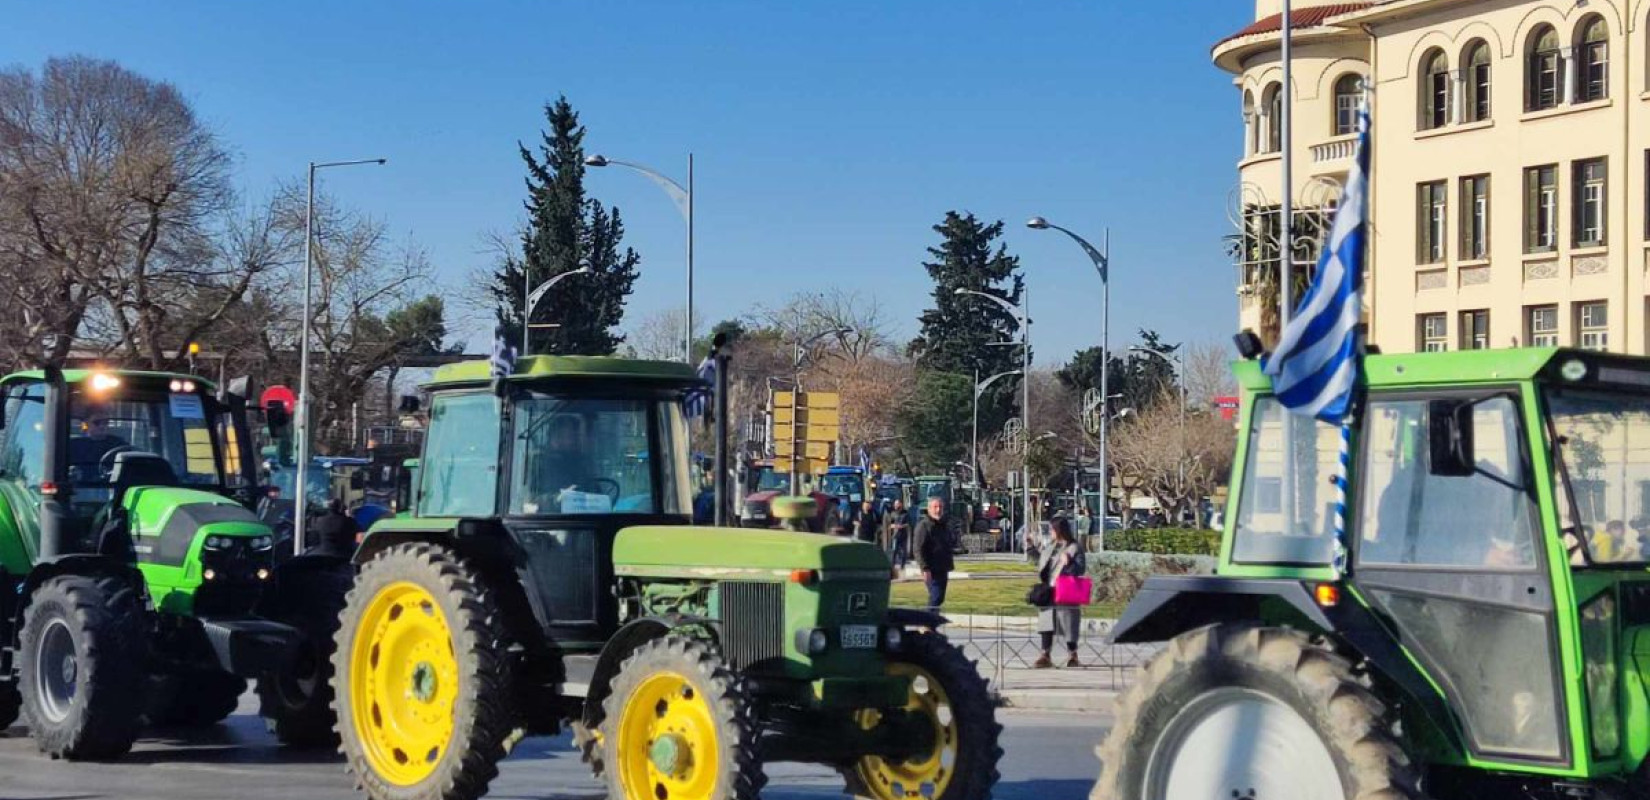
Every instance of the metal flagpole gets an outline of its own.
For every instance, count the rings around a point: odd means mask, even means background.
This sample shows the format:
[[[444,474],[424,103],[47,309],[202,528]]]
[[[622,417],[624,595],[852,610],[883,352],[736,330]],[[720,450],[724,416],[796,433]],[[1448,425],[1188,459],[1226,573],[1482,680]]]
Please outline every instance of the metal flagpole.
[[[1291,0],[1283,0],[1280,19],[1282,82],[1280,90],[1280,141],[1281,157],[1280,242],[1280,299],[1279,334],[1287,327],[1293,311],[1292,285],[1294,268],[1292,211],[1293,205],[1292,166],[1292,17]],[[1284,535],[1294,533],[1296,508],[1295,471],[1292,458],[1295,451],[1294,426],[1291,413],[1284,413],[1282,422],[1283,446],[1283,485]]]

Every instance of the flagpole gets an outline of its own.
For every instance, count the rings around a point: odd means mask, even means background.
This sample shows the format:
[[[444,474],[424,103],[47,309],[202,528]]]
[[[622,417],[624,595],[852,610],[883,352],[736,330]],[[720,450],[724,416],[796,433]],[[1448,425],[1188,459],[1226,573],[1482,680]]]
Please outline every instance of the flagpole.
[[[1292,19],[1291,0],[1282,0],[1280,21],[1282,81],[1280,99],[1281,196],[1280,203],[1280,289],[1279,336],[1288,325],[1293,311],[1292,285],[1294,269],[1292,219],[1293,194],[1292,107]],[[1283,421],[1283,493],[1284,531],[1286,535],[1293,532],[1296,512],[1295,470],[1291,460],[1295,451],[1292,415],[1285,413]]]

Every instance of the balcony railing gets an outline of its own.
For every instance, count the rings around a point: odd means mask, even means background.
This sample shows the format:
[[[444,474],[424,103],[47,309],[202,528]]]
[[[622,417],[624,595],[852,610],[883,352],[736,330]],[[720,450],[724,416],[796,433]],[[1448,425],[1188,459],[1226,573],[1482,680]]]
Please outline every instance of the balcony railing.
[[[1354,155],[1356,144],[1356,137],[1343,137],[1329,140],[1319,144],[1312,145],[1311,150],[1313,164],[1322,164],[1350,159]]]

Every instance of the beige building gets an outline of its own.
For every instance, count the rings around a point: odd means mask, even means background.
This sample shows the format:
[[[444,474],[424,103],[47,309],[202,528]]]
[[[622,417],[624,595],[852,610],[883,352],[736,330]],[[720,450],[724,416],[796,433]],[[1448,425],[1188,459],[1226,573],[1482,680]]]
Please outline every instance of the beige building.
[[[1650,354],[1650,205],[1646,201],[1650,157],[1650,0],[1384,0],[1349,4],[1296,0],[1293,13],[1292,137],[1298,262],[1310,265],[1351,160],[1356,107],[1367,85],[1372,113],[1371,264],[1365,291],[1371,340],[1387,352],[1560,344]],[[1278,119],[1282,97],[1278,0],[1256,0],[1256,22],[1213,47],[1213,62],[1233,75],[1244,120],[1243,156],[1231,202],[1241,325],[1262,332],[1275,327],[1281,160]]]

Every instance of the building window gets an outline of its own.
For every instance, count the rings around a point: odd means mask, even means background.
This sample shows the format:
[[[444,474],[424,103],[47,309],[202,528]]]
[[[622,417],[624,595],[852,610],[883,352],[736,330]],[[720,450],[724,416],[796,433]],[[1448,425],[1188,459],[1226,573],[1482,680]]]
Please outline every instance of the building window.
[[[1525,169],[1525,253],[1552,252],[1556,247],[1558,201],[1556,178],[1556,164]]]
[[[1601,246],[1605,244],[1606,228],[1606,163],[1604,159],[1592,159],[1574,162],[1574,199],[1575,211],[1574,242],[1577,247]]]
[[[1595,16],[1582,27],[1577,47],[1578,67],[1576,71],[1576,99],[1580,102],[1603,100],[1608,97],[1608,30],[1602,17]]]
[[[1346,74],[1337,79],[1334,88],[1334,131],[1337,136],[1356,134],[1358,113],[1362,100],[1362,78],[1356,74]]]
[[[1489,349],[1489,310],[1470,310],[1461,312],[1460,321],[1460,350],[1476,350]]]
[[[1243,112],[1245,140],[1245,156],[1253,155],[1259,152],[1260,138],[1259,140],[1260,121],[1257,117],[1253,93],[1246,90],[1243,95]]]
[[[1451,90],[1447,59],[1442,50],[1432,50],[1422,60],[1420,95],[1420,109],[1419,128],[1423,130],[1441,128],[1449,123],[1450,96]]]
[[[1461,222],[1460,258],[1464,260],[1482,260],[1489,256],[1489,185],[1490,179],[1488,175],[1462,177],[1460,184]]]
[[[1556,304],[1526,307],[1526,340],[1531,347],[1555,347],[1559,345],[1558,332],[1558,313]]]
[[[1561,100],[1561,55],[1559,39],[1555,29],[1550,26],[1542,26],[1532,33],[1526,61],[1526,109],[1532,111],[1556,108]]]
[[[1263,95],[1265,126],[1265,146],[1262,152],[1271,153],[1280,152],[1282,147],[1282,94],[1279,84],[1273,84],[1265,90]]]
[[[1417,350],[1421,352],[1443,352],[1447,350],[1447,318],[1445,314],[1423,314],[1417,316],[1418,326],[1418,341]]]
[[[1601,351],[1608,349],[1608,339],[1607,302],[1595,301],[1576,304],[1577,343],[1580,348]]]
[[[1466,121],[1471,122],[1487,121],[1491,118],[1491,71],[1490,48],[1484,41],[1478,40],[1468,46],[1464,60],[1465,64],[1466,93],[1465,108]]]
[[[1445,259],[1446,224],[1447,206],[1445,181],[1418,184],[1417,199],[1417,263],[1424,264],[1442,263]]]

